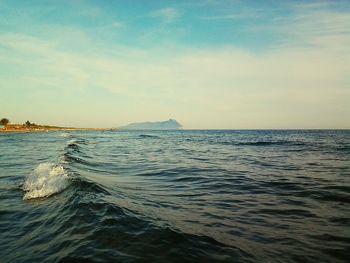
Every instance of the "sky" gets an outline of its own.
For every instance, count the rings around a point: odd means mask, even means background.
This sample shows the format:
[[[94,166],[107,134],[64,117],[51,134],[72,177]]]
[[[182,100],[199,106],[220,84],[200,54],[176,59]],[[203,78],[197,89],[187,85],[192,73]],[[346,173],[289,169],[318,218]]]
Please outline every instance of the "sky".
[[[27,120],[40,124],[81,127],[117,127],[134,122],[166,120],[172,118],[178,121],[187,129],[237,129],[350,128],[350,1],[288,1],[270,0],[258,1],[221,0],[153,1],[149,0],[101,1],[52,1],[0,0],[0,117],[8,117],[12,123],[23,123]]]

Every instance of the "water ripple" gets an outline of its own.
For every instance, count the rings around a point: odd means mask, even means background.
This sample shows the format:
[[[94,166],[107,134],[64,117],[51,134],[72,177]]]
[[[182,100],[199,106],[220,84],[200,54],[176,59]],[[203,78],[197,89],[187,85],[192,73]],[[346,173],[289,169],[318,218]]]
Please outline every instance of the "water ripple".
[[[215,262],[347,262],[350,240],[348,229],[350,225],[350,158],[349,153],[350,131],[176,131],[126,132],[60,132],[0,135],[0,262]]]

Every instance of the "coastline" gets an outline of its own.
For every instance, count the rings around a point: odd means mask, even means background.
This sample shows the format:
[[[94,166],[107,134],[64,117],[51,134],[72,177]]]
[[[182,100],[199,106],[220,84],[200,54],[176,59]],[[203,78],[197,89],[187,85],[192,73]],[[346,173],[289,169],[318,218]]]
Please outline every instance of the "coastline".
[[[114,128],[74,128],[54,127],[37,127],[33,128],[23,127],[17,127],[13,128],[6,128],[0,129],[0,133],[26,133],[43,132],[47,132],[64,131],[68,132],[69,131],[118,131],[118,129]]]

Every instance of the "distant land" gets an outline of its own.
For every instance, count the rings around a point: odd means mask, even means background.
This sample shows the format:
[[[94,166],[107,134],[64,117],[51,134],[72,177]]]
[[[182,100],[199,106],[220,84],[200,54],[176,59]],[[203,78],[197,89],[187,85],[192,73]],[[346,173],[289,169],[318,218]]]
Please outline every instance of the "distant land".
[[[63,127],[54,126],[42,125],[38,125],[27,121],[26,123],[22,124],[14,124],[6,123],[6,125],[1,125],[0,123],[0,133],[19,132],[40,132],[59,131],[115,131],[118,129],[112,128],[85,128]]]
[[[182,128],[182,126],[180,123],[173,119],[168,119],[170,120],[155,122],[150,122],[132,123],[127,125],[120,128],[120,129],[125,130],[177,130]]]

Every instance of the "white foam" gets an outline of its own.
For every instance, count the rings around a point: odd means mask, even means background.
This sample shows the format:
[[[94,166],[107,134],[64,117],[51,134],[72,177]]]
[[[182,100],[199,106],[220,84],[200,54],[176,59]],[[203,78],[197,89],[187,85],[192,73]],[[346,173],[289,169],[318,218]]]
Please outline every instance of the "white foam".
[[[62,165],[56,165],[52,163],[41,163],[27,176],[22,188],[26,192],[23,198],[24,200],[36,198],[41,198],[49,196],[62,191],[69,185],[69,178]]]
[[[66,132],[62,133],[61,132],[60,137],[64,137],[65,138],[70,136],[70,134],[68,133],[64,133]]]
[[[76,139],[73,139],[69,140],[67,144],[70,145],[71,144],[75,144],[79,141]]]

